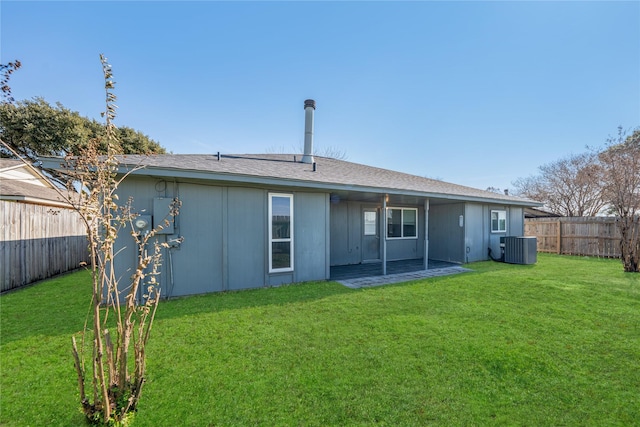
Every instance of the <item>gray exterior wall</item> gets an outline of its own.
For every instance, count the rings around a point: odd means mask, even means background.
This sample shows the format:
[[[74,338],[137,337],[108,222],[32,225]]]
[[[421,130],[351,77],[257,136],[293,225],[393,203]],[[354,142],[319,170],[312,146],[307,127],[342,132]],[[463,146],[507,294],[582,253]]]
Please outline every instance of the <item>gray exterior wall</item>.
[[[524,208],[512,206],[508,208],[508,220],[509,224],[508,229],[509,235],[514,236],[524,236],[524,226],[525,228],[524,219]]]
[[[465,252],[465,262],[472,262],[486,260],[488,255],[488,241],[490,229],[489,220],[489,212],[486,206],[481,204],[466,203],[465,208],[464,220],[465,236],[464,248]]]
[[[464,243],[464,226],[460,228],[459,219],[460,215],[465,215],[465,203],[450,203],[452,204],[431,205],[429,211],[429,259],[461,263],[465,262]]]
[[[524,232],[524,223],[523,208],[510,206],[474,203],[469,202],[438,205],[431,205],[429,215],[429,259],[463,263],[488,260],[488,248],[492,249],[493,256],[497,258],[500,256],[500,237],[509,236],[522,236]],[[492,233],[490,220],[491,216],[491,210],[504,210],[507,214],[507,231],[502,233]],[[463,215],[463,226],[460,228],[460,215]]]
[[[328,279],[330,274],[329,267],[330,215],[329,204],[329,195],[324,193],[296,193],[294,197],[294,233],[295,239],[294,256],[295,268],[294,282],[301,282],[322,279]]]
[[[485,205],[485,214],[487,216],[488,243],[487,248],[490,247],[494,258],[499,258],[501,253],[500,242],[500,238],[508,236],[524,236],[524,211],[521,207],[498,205]],[[507,214],[507,228],[506,232],[496,233],[491,233],[490,218],[490,210],[504,210]]]
[[[222,213],[222,221],[219,226],[223,229],[223,237],[221,241],[222,251],[221,257],[224,271],[223,279],[223,286],[225,290],[236,290],[263,286],[268,283],[265,276],[268,269],[267,246],[268,220],[267,216],[268,192],[259,189],[230,187],[223,190],[226,196],[220,209]],[[185,240],[189,237],[185,233]],[[198,234],[192,234],[198,238]]]
[[[180,214],[176,219],[174,234],[158,235],[159,241],[170,242],[182,235],[184,242],[171,249],[165,249],[161,276],[162,294],[166,297],[270,286],[288,283],[329,279],[331,266],[354,264],[372,260],[370,239],[365,256],[363,249],[364,237],[363,213],[365,209],[378,209],[380,260],[385,236],[384,217],[381,204],[342,200],[332,203],[328,192],[294,191],[288,189],[214,185],[207,183],[165,181],[152,177],[130,176],[121,185],[119,192],[122,201],[132,196],[134,211],[143,215],[158,215],[153,210],[164,204],[156,198],[179,198],[182,203]],[[455,202],[446,204],[430,203],[428,223],[430,259],[461,263],[488,260],[488,247],[497,258],[500,254],[500,237],[511,235],[522,236],[524,231],[523,208],[493,204]],[[294,271],[269,274],[269,229],[268,206],[270,192],[293,194],[293,253]],[[424,201],[417,206],[389,204],[388,208],[417,207],[418,239],[386,239],[387,261],[424,258],[425,249],[425,214]],[[124,230],[118,242],[117,274],[121,279],[121,288],[128,286],[136,258],[136,249],[128,230]],[[507,211],[507,233],[491,233],[490,213],[493,208]]]
[[[363,254],[363,240],[364,234],[363,213],[365,209],[378,209],[380,254],[382,251],[382,239],[385,235],[384,226],[384,213],[382,213],[381,205],[350,201],[341,201],[337,203],[332,203],[330,209],[331,247],[330,260],[331,266],[358,264],[366,260]],[[418,229],[418,239],[387,239],[387,261],[406,259],[418,259],[424,257],[424,207],[418,207],[418,213],[417,223]],[[416,206],[396,205],[390,206],[394,208],[405,207],[417,208]]]
[[[130,176],[122,183],[118,192],[122,201],[132,195],[134,212],[153,216],[153,200],[158,197],[178,197],[183,203],[175,223],[175,234],[157,236],[159,240],[168,242],[180,236],[184,237],[184,242],[174,249],[164,249],[161,283],[164,297],[261,287],[286,283],[329,279],[329,196],[325,193],[296,192],[278,189],[273,192],[294,194],[293,222],[294,226],[294,271],[285,273],[269,273],[268,262],[269,238],[268,233],[268,199],[269,189],[219,186],[184,182],[177,183],[160,181],[156,179]],[[122,287],[127,286],[134,267],[136,249],[129,233],[126,229],[120,235],[117,247],[120,252],[116,261]]]
[[[190,184],[179,184],[175,190],[182,203],[180,214],[176,219],[176,236],[184,236],[184,242],[176,249],[171,250],[171,260],[167,251],[165,251],[163,272],[168,273],[163,278],[162,283],[167,285],[163,291],[165,296],[185,295],[219,291],[223,290],[223,249],[222,245],[223,237],[222,218],[223,188]],[[171,283],[171,272],[167,269],[172,269],[173,277],[173,283]]]
[[[465,249],[466,257],[465,262],[472,262],[485,260],[489,259],[488,254],[488,248],[491,248],[493,258],[499,258],[501,254],[500,241],[500,237],[511,236],[524,236],[524,223],[523,208],[511,206],[471,203],[467,203],[465,207]],[[506,232],[491,232],[491,210],[502,210],[506,211],[507,217],[507,228]]]
[[[346,202],[342,201],[330,205],[330,228],[331,240],[330,263],[332,266],[337,265],[344,265],[357,264],[361,262],[361,231],[362,227],[360,215],[362,208],[362,204],[355,202]]]
[[[410,259],[418,259],[424,257],[424,241],[425,237],[424,222],[424,208],[415,206],[394,205],[389,208],[398,208],[405,207],[418,208],[417,225],[418,231],[417,238],[387,239],[387,261]]]

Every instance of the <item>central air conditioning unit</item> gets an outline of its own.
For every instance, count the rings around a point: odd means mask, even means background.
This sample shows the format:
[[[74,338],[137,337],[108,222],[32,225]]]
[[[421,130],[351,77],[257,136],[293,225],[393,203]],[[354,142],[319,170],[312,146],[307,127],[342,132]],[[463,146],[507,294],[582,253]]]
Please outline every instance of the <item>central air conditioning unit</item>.
[[[536,237],[525,237],[509,236],[504,238],[504,262],[514,264],[535,264],[537,261],[537,241]]]

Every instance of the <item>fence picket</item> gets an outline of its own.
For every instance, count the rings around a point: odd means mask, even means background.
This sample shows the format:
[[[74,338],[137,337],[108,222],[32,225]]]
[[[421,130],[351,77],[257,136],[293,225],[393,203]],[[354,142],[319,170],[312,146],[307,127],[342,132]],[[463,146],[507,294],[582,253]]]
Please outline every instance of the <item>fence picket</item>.
[[[616,219],[609,217],[561,217],[557,218],[525,218],[525,235],[537,237],[537,251],[561,254],[616,258],[620,257],[620,233],[616,225]]]
[[[5,291],[23,286],[38,280],[78,268],[81,262],[87,262],[89,256],[86,241],[86,231],[77,213],[70,209],[6,201],[0,201],[0,291]]]

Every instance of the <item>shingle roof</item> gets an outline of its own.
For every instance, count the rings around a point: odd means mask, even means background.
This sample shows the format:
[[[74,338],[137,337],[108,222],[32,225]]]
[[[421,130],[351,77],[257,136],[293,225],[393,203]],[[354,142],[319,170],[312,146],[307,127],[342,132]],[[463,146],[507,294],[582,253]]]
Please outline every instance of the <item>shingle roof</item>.
[[[20,166],[25,165],[22,161],[14,159],[4,158],[0,158],[0,169],[3,169],[11,167]]]
[[[40,183],[41,185],[30,183],[22,179],[8,178],[6,175],[0,178],[0,199],[18,201],[24,202],[67,207],[68,205],[60,195],[53,187],[53,184],[49,181],[40,173],[20,160],[3,158],[0,161],[0,172],[5,172],[20,168],[25,168],[32,178],[32,181]]]
[[[302,155],[298,155],[295,162],[293,154],[259,154],[221,155],[219,161],[216,155],[170,154],[159,155],[127,155],[120,158],[121,164],[129,166],[144,166],[144,170],[138,173],[172,177],[184,176],[187,172],[195,173],[199,178],[217,180],[232,180],[238,182],[255,182],[259,179],[267,179],[272,183],[277,182],[284,185],[322,188],[332,190],[371,191],[379,193],[402,194],[465,200],[480,200],[530,206],[541,206],[538,202],[491,192],[400,172],[325,157],[315,156],[316,170],[313,170],[313,165],[300,162]]]
[[[0,199],[19,200],[27,202],[36,203],[49,204],[46,202],[54,202],[55,205],[67,205],[57,191],[51,188],[31,184],[20,181],[2,179],[0,183]]]

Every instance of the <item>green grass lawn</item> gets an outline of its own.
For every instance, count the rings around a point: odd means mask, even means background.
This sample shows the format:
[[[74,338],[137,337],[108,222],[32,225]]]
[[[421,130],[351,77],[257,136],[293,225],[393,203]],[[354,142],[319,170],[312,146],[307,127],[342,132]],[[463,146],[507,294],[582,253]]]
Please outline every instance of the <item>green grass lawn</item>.
[[[640,275],[623,273],[620,261],[539,254],[537,265],[521,266],[484,262],[467,265],[475,272],[376,288],[352,290],[330,281],[162,301],[148,349],[148,377],[134,426],[232,426],[469,425],[583,426],[640,425]],[[70,346],[70,335],[82,328],[90,297],[88,274],[82,272],[61,277],[0,297],[0,426],[82,425]]]

